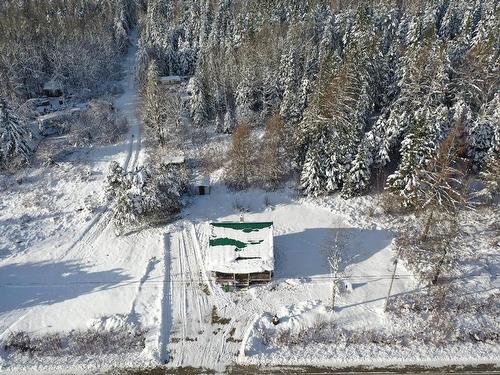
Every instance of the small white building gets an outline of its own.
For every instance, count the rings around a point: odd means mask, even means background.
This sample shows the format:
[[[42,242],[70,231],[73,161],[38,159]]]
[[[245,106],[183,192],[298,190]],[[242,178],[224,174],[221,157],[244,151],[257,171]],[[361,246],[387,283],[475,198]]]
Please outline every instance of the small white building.
[[[209,250],[207,256],[207,267],[214,275],[218,283],[230,283],[238,285],[248,285],[255,282],[267,282],[271,280],[274,269],[273,222],[220,222],[210,224]]]

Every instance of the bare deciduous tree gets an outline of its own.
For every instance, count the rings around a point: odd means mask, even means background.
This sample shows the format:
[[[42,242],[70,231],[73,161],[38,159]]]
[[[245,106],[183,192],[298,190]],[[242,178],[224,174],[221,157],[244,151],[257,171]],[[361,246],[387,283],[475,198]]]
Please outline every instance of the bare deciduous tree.
[[[237,127],[232,136],[232,141],[230,149],[228,153],[228,166],[226,172],[226,180],[229,185],[237,189],[242,189],[248,187],[251,182],[251,177],[255,167],[255,161],[256,141],[252,136],[249,127],[243,123]]]

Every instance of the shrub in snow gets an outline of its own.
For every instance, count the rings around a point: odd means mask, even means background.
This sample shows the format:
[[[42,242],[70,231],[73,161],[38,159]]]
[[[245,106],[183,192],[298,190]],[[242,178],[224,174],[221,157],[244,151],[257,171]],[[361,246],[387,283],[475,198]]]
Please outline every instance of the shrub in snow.
[[[39,145],[36,150],[36,157],[43,166],[51,166],[56,164],[57,154],[62,150],[60,150],[52,144],[42,141]]]
[[[4,98],[0,97],[0,167],[12,167],[18,162],[28,162],[32,152],[32,135],[24,122],[17,116]]]
[[[455,342],[478,342],[499,343],[500,337],[495,322],[498,315],[498,306],[497,301],[500,296],[498,292],[484,291],[471,294],[469,290],[456,283],[452,283],[430,288],[411,294],[405,294],[391,297],[388,306],[389,317],[397,324],[407,325],[408,320],[412,321],[410,332],[412,339],[435,345],[442,345]]]
[[[145,345],[145,337],[146,331],[139,328],[127,326],[112,328],[108,330],[91,328],[86,330],[75,330],[68,333],[54,333],[42,335],[36,335],[23,331],[13,332],[3,339],[1,343],[2,348],[7,354],[24,353],[37,356],[47,356],[70,355],[79,356],[123,353],[142,350]]]
[[[77,118],[72,121],[69,137],[70,142],[77,145],[108,144],[118,141],[122,135],[126,133],[128,129],[128,125],[127,120],[123,117],[118,116],[110,101],[102,99],[97,99],[90,102],[87,110],[81,113]]]
[[[224,161],[224,152],[221,146],[216,144],[206,146],[201,149],[200,166],[204,174],[208,176],[215,171],[223,167]]]
[[[270,314],[266,314],[256,323],[254,336],[262,345],[272,348],[283,349],[296,346],[303,347],[313,344],[351,346],[360,345],[364,347],[368,345],[395,347],[421,346],[422,344],[436,347],[449,344],[469,342],[482,342],[496,345],[500,342],[500,336],[496,329],[497,307],[494,300],[499,297],[497,293],[481,299],[476,297],[470,298],[463,294],[456,304],[452,301],[457,294],[446,293],[446,303],[442,304],[442,294],[430,295],[424,292],[413,294],[406,294],[391,299],[388,318],[391,324],[386,327],[376,328],[344,328],[332,320],[323,320],[319,319],[314,323],[306,325],[300,324],[272,326]],[[416,305],[421,308],[415,309]]]

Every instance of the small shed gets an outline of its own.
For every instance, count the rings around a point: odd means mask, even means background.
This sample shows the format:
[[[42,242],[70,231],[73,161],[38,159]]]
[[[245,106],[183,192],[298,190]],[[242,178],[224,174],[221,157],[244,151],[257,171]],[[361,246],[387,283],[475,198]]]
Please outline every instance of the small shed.
[[[209,195],[210,193],[211,188],[210,183],[210,178],[206,176],[198,176],[193,180],[192,187],[192,193],[195,195]]]
[[[247,286],[253,283],[271,281],[274,268],[273,235],[273,222],[218,222],[210,224],[209,250],[207,256],[207,269],[213,273],[218,283],[230,283],[239,286]]]

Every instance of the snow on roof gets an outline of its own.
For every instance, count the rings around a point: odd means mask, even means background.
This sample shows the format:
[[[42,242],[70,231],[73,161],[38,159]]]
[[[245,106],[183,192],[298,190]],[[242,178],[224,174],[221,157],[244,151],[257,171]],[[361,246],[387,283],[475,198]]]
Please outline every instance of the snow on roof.
[[[210,271],[226,273],[249,273],[270,271],[274,270],[273,240],[273,222],[220,222],[218,223],[210,223],[210,229],[209,250],[207,258],[207,266]]]
[[[165,158],[165,164],[182,164],[185,162],[185,158],[183,155],[180,155],[176,156],[172,156]]]
[[[81,112],[81,108],[77,107],[78,108],[71,108],[71,109],[52,112],[45,115],[42,115],[37,118],[37,121],[42,124],[51,121],[58,120],[65,117],[74,115]]]
[[[192,180],[193,185],[198,186],[210,186],[210,177],[205,175],[196,175]]]
[[[179,83],[183,80],[182,79],[180,76],[174,75],[170,75],[172,76],[163,76],[159,78],[160,82],[166,84],[172,84]]]

